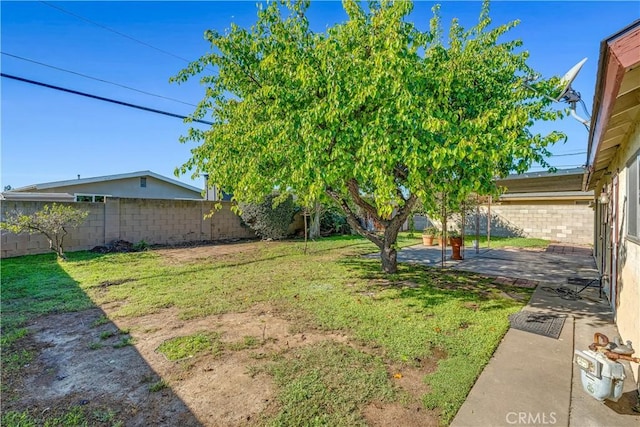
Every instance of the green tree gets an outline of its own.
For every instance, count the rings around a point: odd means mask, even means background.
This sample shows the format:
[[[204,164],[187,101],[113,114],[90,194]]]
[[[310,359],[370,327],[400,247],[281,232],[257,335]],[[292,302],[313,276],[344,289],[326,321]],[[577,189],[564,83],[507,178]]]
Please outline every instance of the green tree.
[[[257,23],[248,29],[234,25],[224,34],[209,30],[204,33],[212,49],[171,79],[180,83],[199,74],[207,92],[191,118],[211,116],[215,124],[206,130],[192,128],[180,141],[197,143],[190,158],[175,173],[209,174],[211,182],[243,201],[259,201],[275,189],[295,193],[301,206],[311,206],[324,195],[343,209],[352,228],[376,244],[380,250],[384,272],[396,272],[396,240],[399,229],[419,198],[432,210],[431,194],[447,194],[448,200],[462,200],[470,193],[488,194],[497,191],[494,178],[525,171],[534,161],[546,165],[547,146],[563,138],[562,133],[533,134],[530,128],[536,120],[554,120],[562,114],[549,108],[551,102],[540,95],[553,87],[555,81],[536,81],[532,91],[521,83],[535,72],[526,64],[528,53],[520,48],[521,41],[499,41],[515,23],[491,27],[488,2],[483,4],[478,24],[467,31],[453,19],[447,38],[443,33],[436,6],[428,30],[422,31],[407,19],[414,4],[406,1],[369,2],[368,8],[353,0],[342,2],[349,19],[320,33],[311,32],[306,14],[309,1],[273,2],[258,10]],[[383,227],[379,233],[362,227],[362,214],[373,218]]]
[[[32,214],[25,214],[19,211],[8,212],[5,216],[5,221],[0,222],[0,229],[7,230],[16,234],[26,232],[30,234],[43,234],[49,239],[49,246],[52,251],[56,252],[59,258],[66,260],[63,247],[64,238],[68,233],[67,229],[78,227],[86,218],[89,212],[76,209],[71,206],[53,203],[53,206],[46,205],[40,210]]]

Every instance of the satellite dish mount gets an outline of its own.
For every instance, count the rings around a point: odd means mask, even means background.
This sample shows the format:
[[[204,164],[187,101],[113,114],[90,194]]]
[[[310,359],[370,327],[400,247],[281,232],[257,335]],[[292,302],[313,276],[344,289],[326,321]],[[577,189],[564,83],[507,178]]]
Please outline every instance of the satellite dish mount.
[[[553,100],[557,102],[562,101],[568,103],[570,107],[570,112],[573,117],[584,125],[588,130],[590,126],[590,121],[579,116],[576,112],[576,106],[579,101],[586,113],[586,108],[579,92],[574,90],[571,85],[577,76],[582,67],[588,58],[584,58],[570,69],[561,79],[561,90],[559,95]]]

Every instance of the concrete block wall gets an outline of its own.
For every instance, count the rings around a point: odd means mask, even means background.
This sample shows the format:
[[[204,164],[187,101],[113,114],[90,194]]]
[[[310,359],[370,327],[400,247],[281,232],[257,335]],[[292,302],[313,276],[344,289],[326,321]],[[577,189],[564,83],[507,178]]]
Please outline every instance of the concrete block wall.
[[[65,251],[87,250],[97,246],[105,245],[115,240],[124,240],[134,243],[144,240],[147,244],[175,244],[191,242],[243,238],[256,238],[255,233],[249,228],[242,225],[241,218],[231,211],[231,202],[222,202],[222,209],[218,210],[209,219],[204,216],[214,208],[216,202],[195,200],[175,200],[110,198],[104,203],[67,203],[77,208],[89,211],[88,217],[80,227],[70,230],[65,239]],[[38,234],[31,235],[24,233],[18,235],[2,230],[0,244],[0,256],[3,258],[49,252],[49,243],[45,236]],[[52,202],[20,201],[4,201],[0,206],[1,210],[0,215],[3,220],[5,213],[17,209],[25,213],[31,213],[41,209]]]
[[[589,245],[593,243],[594,212],[592,208],[587,205],[565,204],[497,204],[491,206],[491,235],[504,237],[519,236],[545,239],[565,243]],[[486,236],[488,207],[483,205],[480,209],[480,233]],[[466,233],[475,233],[475,213],[470,213],[466,221]]]
[[[103,203],[58,203],[65,205],[70,205],[89,212],[85,221],[77,229],[70,229],[64,240],[63,247],[65,251],[73,251],[90,249],[95,246],[104,244],[104,218],[105,212]],[[2,229],[0,239],[0,257],[5,258],[15,256],[50,252],[48,239],[44,235],[23,233],[17,235]],[[0,216],[3,221],[6,213],[16,210],[26,214],[30,214],[42,209],[47,204],[51,202],[21,201],[3,201],[0,206]]]
[[[134,243],[144,241],[149,244],[175,244],[184,242],[195,241],[211,240],[210,230],[202,227],[203,217],[203,201],[141,199],[120,199],[119,231],[119,239]]]
[[[231,202],[220,202],[222,205],[222,209],[215,211],[210,219],[210,231],[212,240],[218,240],[242,238],[256,238],[256,233],[247,226],[243,225],[241,218],[231,210]],[[204,214],[209,213],[215,206],[216,202],[206,202]]]

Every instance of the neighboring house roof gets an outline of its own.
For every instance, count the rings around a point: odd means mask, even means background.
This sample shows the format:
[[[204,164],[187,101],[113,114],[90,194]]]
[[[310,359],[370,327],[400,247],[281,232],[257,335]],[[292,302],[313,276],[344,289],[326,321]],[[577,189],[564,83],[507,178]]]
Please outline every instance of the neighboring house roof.
[[[503,179],[497,181],[498,185],[506,187],[507,191],[503,196],[515,193],[556,193],[579,192],[582,190],[582,185],[585,169],[581,168],[563,169],[552,172],[545,171],[541,172],[533,172],[516,175],[510,175]]]
[[[598,70],[589,138],[587,159],[588,171],[584,185],[584,189],[594,189],[618,151],[619,146],[627,141],[640,110],[640,20],[637,20],[624,29],[601,42]]]
[[[565,200],[576,201],[580,200],[587,201],[593,200],[594,195],[593,191],[583,192],[585,191],[563,191],[559,192],[539,192],[517,193],[506,193],[501,195],[499,199],[501,201],[526,201],[524,200],[533,201],[561,201]]]
[[[201,189],[161,175],[147,170],[122,174],[76,179],[36,184],[13,189],[6,193],[33,191],[43,190],[51,188],[55,188],[69,186],[74,186],[82,184],[88,184],[109,181],[132,178],[143,177],[151,177],[198,193],[202,191]]]
[[[72,202],[75,200],[75,196],[67,193],[44,193],[22,192],[7,191],[7,192],[0,193],[0,200],[9,201],[40,201],[63,202]]]

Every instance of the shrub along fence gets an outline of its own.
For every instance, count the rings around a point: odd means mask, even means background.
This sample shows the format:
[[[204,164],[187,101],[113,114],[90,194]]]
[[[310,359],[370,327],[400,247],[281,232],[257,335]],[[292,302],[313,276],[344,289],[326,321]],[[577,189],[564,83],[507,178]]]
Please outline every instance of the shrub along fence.
[[[222,208],[209,218],[205,218],[206,214],[212,210],[217,202],[202,200],[174,200],[119,198],[109,198],[103,203],[64,203],[89,212],[85,222],[76,229],[70,230],[65,240],[65,251],[87,250],[97,246],[102,246],[117,240],[124,240],[134,243],[144,241],[149,244],[176,244],[205,241],[256,238],[255,232],[242,223],[242,219],[231,210],[231,202],[221,202]],[[2,230],[0,251],[2,258],[50,252],[47,238],[42,235],[15,234]],[[44,205],[54,203],[43,201],[3,201],[0,207],[3,220],[6,212],[16,209],[26,213],[31,213],[42,209]]]

